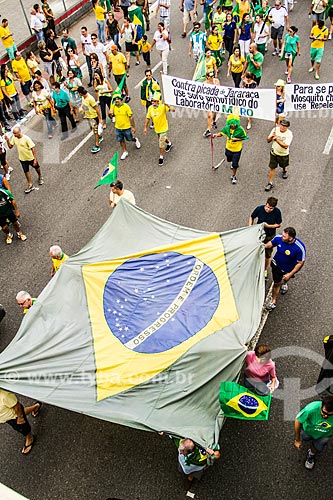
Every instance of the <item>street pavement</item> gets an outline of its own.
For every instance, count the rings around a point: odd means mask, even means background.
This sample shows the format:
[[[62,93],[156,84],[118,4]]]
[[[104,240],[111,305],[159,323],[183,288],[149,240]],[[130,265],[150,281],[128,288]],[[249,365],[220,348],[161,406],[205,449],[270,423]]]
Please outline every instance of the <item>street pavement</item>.
[[[276,359],[281,389],[272,405],[270,421],[266,422],[228,421],[222,430],[220,440],[222,460],[209,470],[203,481],[196,487],[197,500],[230,499],[317,500],[332,497],[332,442],[312,472],[304,469],[305,449],[298,453],[293,447],[293,418],[298,410],[297,398],[286,396],[281,400],[284,390],[299,381],[302,390],[314,386],[319,372],[318,356],[323,354],[322,339],[331,332],[333,314],[331,305],[333,274],[332,267],[331,232],[332,154],[323,154],[332,126],[332,116],[323,117],[314,114],[306,117],[289,116],[294,139],[291,149],[290,175],[286,181],[277,173],[276,186],[271,194],[278,197],[283,216],[283,226],[294,226],[309,252],[306,264],[291,286],[289,293],[279,299],[277,310],[270,314],[260,340],[281,351]],[[153,434],[119,426],[46,405],[32,426],[38,440],[30,456],[20,455],[21,437],[5,426],[1,428],[0,481],[33,500],[102,500],[112,495],[125,500],[178,500],[185,498],[186,488],[177,470],[177,451],[167,439]],[[25,181],[14,150],[7,155],[14,170],[11,183],[21,212],[22,227],[28,238],[24,243],[16,240],[7,248],[0,232],[0,300],[7,308],[7,316],[0,326],[0,350],[4,349],[16,334],[22,318],[14,299],[18,290],[26,289],[36,297],[49,281],[51,264],[48,255],[49,246],[58,242],[67,254],[73,254],[85,245],[110,215],[107,187],[93,188],[104,166],[119,148],[115,141],[115,134],[112,124],[108,125],[99,155],[90,154],[91,138],[66,162],[68,156],[89,131],[83,122],[78,132],[61,144],[57,139],[48,142],[41,118],[33,118],[24,130],[35,140],[45,182],[38,192],[24,195]],[[157,140],[152,129],[143,137],[144,109],[140,103],[138,84],[144,73],[143,62],[137,69],[133,60],[128,81],[138,136],[143,145],[139,151],[129,144],[129,158],[120,164],[118,176],[135,195],[138,205],[153,214],[180,224],[205,230],[223,231],[246,225],[252,209],[267,199],[264,189],[268,179],[269,146],[265,140],[272,127],[270,122],[255,120],[242,154],[237,186],[230,185],[230,168],[225,162],[216,173],[211,170],[210,141],[201,137],[207,125],[205,116],[190,117],[184,109],[169,118],[170,133],[174,146],[163,168],[157,167],[158,153]],[[182,28],[177,2],[172,5],[172,51],[169,58],[169,73],[190,78],[195,65],[187,55],[188,39],[180,39]],[[295,63],[293,81],[314,83],[313,75],[308,73],[310,23],[304,2],[298,2],[291,14],[291,24],[298,26],[301,39],[301,56]],[[276,80],[284,76],[284,64],[271,56],[272,45],[266,55],[262,87],[271,87]],[[320,82],[332,82],[332,42],[326,42]],[[223,156],[225,139],[221,138],[215,142],[216,159]],[[90,15],[83,23],[95,30],[94,18]],[[220,72],[221,84],[227,84],[224,66]],[[77,40],[81,22],[71,30]],[[153,66],[159,62],[159,56],[153,51]],[[226,119],[222,116],[217,123],[222,128]],[[159,79],[159,66],[154,74]]]

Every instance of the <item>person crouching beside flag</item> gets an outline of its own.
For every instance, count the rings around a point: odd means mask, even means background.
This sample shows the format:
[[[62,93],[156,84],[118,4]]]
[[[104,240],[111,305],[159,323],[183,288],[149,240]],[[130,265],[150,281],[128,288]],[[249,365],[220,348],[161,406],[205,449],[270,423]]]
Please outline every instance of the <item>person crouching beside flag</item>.
[[[244,383],[245,387],[246,387],[257,394],[266,396],[273,392],[279,386],[279,382],[276,376],[275,364],[271,357],[271,348],[267,345],[257,345],[254,351],[249,351],[246,357],[246,363]]]
[[[147,132],[147,127],[149,123],[150,119],[152,119],[155,131],[158,136],[159,140],[159,151],[160,153],[158,165],[163,167],[164,161],[164,152],[169,152],[173,146],[173,145],[168,136],[168,127],[167,112],[170,111],[175,112],[175,108],[161,102],[161,95],[156,92],[152,98],[152,105],[148,109],[144,126],[143,132],[146,136]]]
[[[228,162],[231,162],[232,174],[231,178],[232,184],[237,184],[237,179],[236,174],[239,167],[239,161],[241,156],[242,150],[242,144],[243,140],[247,140],[248,137],[244,129],[240,124],[240,120],[239,117],[232,115],[227,119],[225,127],[218,133],[211,136],[213,140],[217,137],[221,137],[222,135],[227,137],[225,153]]]

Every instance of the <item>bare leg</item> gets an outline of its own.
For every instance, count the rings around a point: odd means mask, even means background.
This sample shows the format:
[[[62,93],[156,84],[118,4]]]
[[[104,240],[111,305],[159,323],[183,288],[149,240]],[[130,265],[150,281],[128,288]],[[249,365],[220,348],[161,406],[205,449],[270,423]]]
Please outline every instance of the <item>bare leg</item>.
[[[28,186],[29,188],[33,186],[33,184],[30,172],[25,172],[26,180],[27,178]]]
[[[275,175],[275,169],[270,169],[269,178],[269,183],[273,184],[273,180]]]
[[[120,143],[124,152],[126,152],[127,151],[126,146],[126,142],[124,141],[126,140],[120,142]]]

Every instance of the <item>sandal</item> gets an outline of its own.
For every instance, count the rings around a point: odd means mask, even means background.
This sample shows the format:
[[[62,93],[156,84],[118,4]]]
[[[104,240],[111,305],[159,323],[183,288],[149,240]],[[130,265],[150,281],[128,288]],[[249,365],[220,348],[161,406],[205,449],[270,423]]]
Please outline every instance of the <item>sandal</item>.
[[[21,452],[24,455],[28,455],[31,451],[34,444],[36,440],[36,438],[34,435],[32,441],[29,445],[24,445],[24,446]],[[29,451],[26,451],[27,450]]]
[[[42,402],[37,401],[33,404],[36,405],[38,404],[39,406],[36,410],[32,411],[31,415],[34,417],[37,417],[39,414],[42,406]]]

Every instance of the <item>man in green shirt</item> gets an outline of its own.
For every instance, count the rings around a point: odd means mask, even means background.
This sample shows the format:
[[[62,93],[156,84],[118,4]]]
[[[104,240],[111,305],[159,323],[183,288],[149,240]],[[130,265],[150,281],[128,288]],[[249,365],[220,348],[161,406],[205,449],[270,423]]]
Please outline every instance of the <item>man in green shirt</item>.
[[[305,468],[309,470],[313,469],[315,462],[315,455],[323,451],[333,433],[333,396],[324,396],[321,401],[314,401],[301,410],[296,417],[294,425],[295,429],[295,437],[294,446],[298,449],[300,449],[302,445],[302,441],[310,441],[310,447],[307,452],[307,457],[305,463]]]
[[[251,43],[249,47],[249,53],[246,58],[245,64],[244,65],[242,77],[247,73],[245,72],[250,72],[254,74],[257,85],[259,85],[261,79],[263,67],[264,56],[258,51],[256,43]]]

